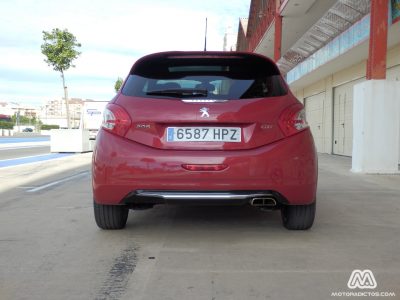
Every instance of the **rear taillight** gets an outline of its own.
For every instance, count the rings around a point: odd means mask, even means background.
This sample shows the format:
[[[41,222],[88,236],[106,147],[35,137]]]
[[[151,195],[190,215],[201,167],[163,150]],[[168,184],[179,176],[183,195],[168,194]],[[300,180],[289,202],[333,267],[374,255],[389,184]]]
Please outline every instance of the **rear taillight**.
[[[115,104],[108,104],[105,109],[103,115],[103,121],[101,126],[106,130],[117,135],[121,136],[125,136],[131,125],[131,119],[129,115],[122,107]]]
[[[279,125],[284,134],[288,136],[295,134],[309,127],[306,120],[305,111],[303,105],[299,104],[296,104],[291,106],[284,110],[280,117],[279,121]]]

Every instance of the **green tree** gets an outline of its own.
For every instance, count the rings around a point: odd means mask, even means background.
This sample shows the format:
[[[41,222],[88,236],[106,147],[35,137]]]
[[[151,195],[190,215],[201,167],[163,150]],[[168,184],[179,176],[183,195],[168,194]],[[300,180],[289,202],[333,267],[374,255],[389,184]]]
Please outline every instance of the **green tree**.
[[[114,88],[116,93],[117,91],[117,94],[120,89],[123,83],[123,79],[120,77],[119,76],[115,83]]]
[[[31,124],[33,123],[33,119],[22,115],[19,115],[17,118],[17,114],[16,114],[12,116],[12,121],[13,121],[15,125],[26,125]],[[18,122],[17,120],[18,118]]]
[[[67,86],[65,85],[65,81],[64,72],[68,70],[71,67],[75,67],[72,63],[81,53],[75,49],[81,47],[81,44],[77,42],[76,37],[66,29],[62,30],[56,28],[49,32],[43,31],[43,40],[44,42],[41,46],[41,52],[48,58],[44,61],[55,70],[61,73],[61,76],[63,85],[65,102],[66,102],[67,124],[68,128],[70,128],[69,108],[68,103]]]

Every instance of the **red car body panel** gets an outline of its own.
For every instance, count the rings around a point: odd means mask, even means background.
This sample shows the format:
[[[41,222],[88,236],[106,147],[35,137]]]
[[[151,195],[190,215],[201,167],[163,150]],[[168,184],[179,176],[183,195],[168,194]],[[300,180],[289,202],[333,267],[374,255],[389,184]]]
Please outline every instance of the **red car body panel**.
[[[317,162],[312,137],[309,130],[305,130],[297,134],[268,145],[249,150],[225,151],[205,151],[159,150],[111,134],[101,129],[97,137],[97,146],[93,156],[93,188],[95,201],[100,204],[120,204],[129,193],[136,190],[194,190],[199,191],[218,190],[222,191],[239,190],[271,190],[282,194],[290,204],[309,204],[315,200],[317,180]],[[226,164],[228,168],[221,171],[188,171],[183,168],[181,164]]]
[[[301,110],[302,104],[288,91],[286,95],[276,97],[243,99],[234,99],[223,102],[207,103],[187,103],[179,99],[165,99],[122,95],[121,91],[111,102],[115,105],[121,107],[131,120],[129,127],[122,136],[113,133],[102,127],[98,134],[92,163],[94,201],[99,204],[109,205],[124,204],[124,200],[135,191],[142,190],[185,191],[272,191],[280,194],[285,200],[285,204],[296,205],[312,204],[316,199],[317,179],[317,157],[312,136],[309,127],[292,134],[285,133],[280,124],[281,117],[291,107],[298,106]],[[241,142],[167,142],[166,135],[167,128],[176,126],[201,127],[240,127],[242,131]],[[213,171],[190,171],[183,165],[224,165],[223,170]],[[200,110],[204,107],[209,108],[209,117],[202,119]],[[212,57],[213,53],[208,54],[193,52],[192,56],[204,57],[206,55]],[[221,58],[222,53],[215,53],[216,58]],[[150,59],[159,55],[157,54],[140,60]],[[227,53],[227,57],[235,55]],[[179,58],[180,52],[175,55]],[[273,64],[269,59],[263,58]]]
[[[204,150],[229,150],[252,149],[276,141],[285,137],[278,125],[278,120],[282,111],[289,106],[299,102],[293,97],[286,96],[267,99],[251,99],[233,100],[226,102],[218,103],[186,103],[178,99],[154,99],[129,97],[122,95],[114,102],[123,107],[131,117],[133,124],[125,136],[126,138],[145,145],[161,149]],[[180,142],[168,143],[165,138],[166,128],[172,126],[240,126],[244,135],[241,143]],[[201,117],[200,109],[206,106],[209,110],[209,118],[205,119]],[[151,128],[146,128],[147,124]]]

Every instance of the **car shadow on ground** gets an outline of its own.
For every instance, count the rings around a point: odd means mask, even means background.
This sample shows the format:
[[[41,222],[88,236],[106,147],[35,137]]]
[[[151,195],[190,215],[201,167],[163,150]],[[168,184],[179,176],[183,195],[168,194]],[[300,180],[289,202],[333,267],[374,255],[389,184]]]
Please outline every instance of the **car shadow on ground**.
[[[264,211],[248,206],[199,206],[191,205],[187,206],[177,205],[159,205],[150,210],[140,211],[130,211],[130,214],[127,225],[127,230],[139,230],[142,228],[156,228],[168,224],[176,229],[198,229],[211,231],[216,230],[264,230],[267,228],[273,230],[286,230],[282,227],[280,210]]]

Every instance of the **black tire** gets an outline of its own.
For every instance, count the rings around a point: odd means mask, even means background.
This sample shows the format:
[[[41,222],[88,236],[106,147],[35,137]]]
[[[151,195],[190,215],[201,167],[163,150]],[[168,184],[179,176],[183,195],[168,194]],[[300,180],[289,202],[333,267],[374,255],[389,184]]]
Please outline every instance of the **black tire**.
[[[316,209],[316,202],[309,205],[286,205],[281,208],[282,224],[283,222],[284,227],[290,230],[306,230],[312,227],[314,221]]]
[[[95,219],[97,226],[103,229],[109,230],[122,229],[125,227],[127,221],[129,210],[128,206],[122,205],[104,205],[98,204],[94,202],[94,211]]]

